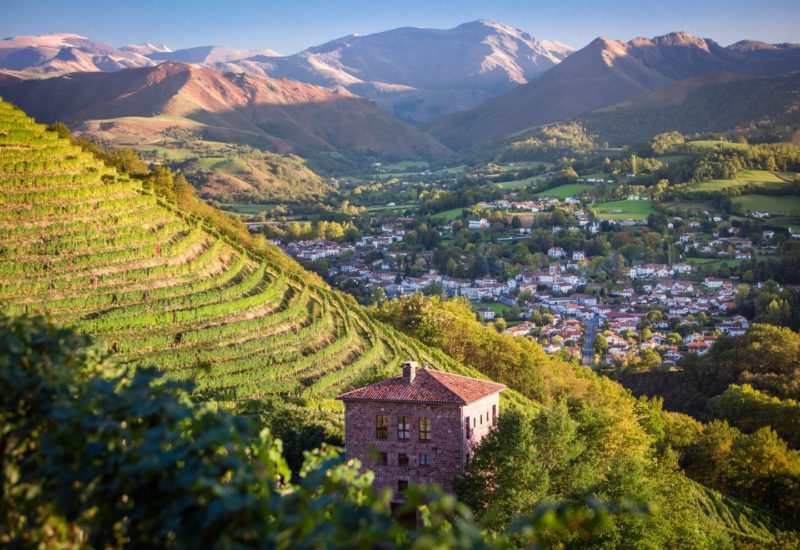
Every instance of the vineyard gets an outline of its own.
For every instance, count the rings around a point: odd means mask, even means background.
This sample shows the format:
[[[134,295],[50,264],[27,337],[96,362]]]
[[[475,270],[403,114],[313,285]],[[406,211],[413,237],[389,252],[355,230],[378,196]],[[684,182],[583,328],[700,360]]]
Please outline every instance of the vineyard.
[[[154,365],[164,370],[168,380],[192,380],[203,397],[232,403],[279,395],[326,401],[342,391],[382,376],[398,375],[400,362],[413,358],[443,369],[473,376],[481,375],[371,319],[355,302],[320,283],[309,282],[302,269],[284,258],[273,263],[255,256],[180,208],[144,189],[140,182],[120,174],[77,146],[49,131],[6,102],[0,103],[0,309],[6,314],[46,314],[58,323],[97,336],[127,364]],[[524,399],[509,391],[511,401]]]

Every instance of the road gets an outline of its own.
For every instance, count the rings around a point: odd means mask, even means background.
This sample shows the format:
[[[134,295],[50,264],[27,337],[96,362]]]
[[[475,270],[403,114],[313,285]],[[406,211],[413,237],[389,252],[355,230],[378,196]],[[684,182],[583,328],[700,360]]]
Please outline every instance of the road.
[[[595,327],[597,322],[594,318],[584,319],[585,332],[584,339],[584,343],[582,351],[582,355],[581,364],[585,366],[593,366],[594,354],[593,346],[596,332]]]

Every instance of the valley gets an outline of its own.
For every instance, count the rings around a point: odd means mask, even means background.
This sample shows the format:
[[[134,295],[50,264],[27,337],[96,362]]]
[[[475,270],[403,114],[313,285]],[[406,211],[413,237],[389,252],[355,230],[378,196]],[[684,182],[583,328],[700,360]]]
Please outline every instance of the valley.
[[[724,45],[680,31],[623,41],[599,35],[578,49],[484,18],[446,29],[405,27],[338,38],[300,49],[211,45],[171,48],[157,41],[114,47],[73,32],[0,39],[0,383],[8,389],[1,410],[4,479],[0,499],[0,544],[80,547],[173,546],[342,547],[517,547],[792,548],[800,541],[800,207],[800,45],[743,40]]]

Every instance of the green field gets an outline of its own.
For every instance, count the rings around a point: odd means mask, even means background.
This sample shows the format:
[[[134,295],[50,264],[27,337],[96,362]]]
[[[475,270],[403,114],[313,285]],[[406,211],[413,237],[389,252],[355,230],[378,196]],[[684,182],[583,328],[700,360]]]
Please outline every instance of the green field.
[[[547,168],[551,167],[554,164],[552,163],[541,161],[514,161],[516,162],[500,164],[499,165],[507,170],[512,170],[525,169],[536,168],[540,166]]]
[[[687,142],[687,145],[700,149],[732,149],[745,150],[748,146],[745,144],[734,143],[726,141],[716,140],[698,140]]]
[[[449,167],[444,167],[433,171],[433,174],[440,175],[450,175],[459,174],[459,175],[464,173],[467,167],[466,165],[459,165],[455,166]]]
[[[738,266],[744,260],[733,258],[687,258],[686,262],[693,266],[712,270],[727,266],[730,267]]]
[[[464,208],[457,208],[441,212],[439,212],[431,217],[447,220],[445,221],[451,221],[461,217],[464,210]]]
[[[246,169],[246,165],[242,159],[238,157],[201,157],[203,158],[198,158],[193,161],[197,169],[204,170],[216,170],[214,169],[228,170],[235,169],[242,170]]]
[[[392,206],[386,205],[377,205],[365,207],[368,212],[377,212],[402,211],[411,209],[415,209],[417,205],[413,203],[408,203],[406,204],[401,204]]]
[[[618,200],[599,204],[594,207],[595,214],[598,218],[608,220],[622,220],[629,219],[641,221],[646,219],[653,210],[651,200]]]
[[[220,209],[224,211],[240,215],[256,215],[263,211],[269,211],[275,208],[275,205],[267,204],[253,204],[231,203],[229,204],[224,204],[220,205]]]
[[[134,150],[144,153],[149,152],[153,152],[157,154],[161,157],[170,162],[181,162],[196,156],[194,152],[186,148],[170,147],[158,145],[143,145],[145,146],[134,147]]]
[[[689,189],[692,191],[719,191],[727,188],[738,187],[750,184],[755,184],[767,186],[783,185],[787,182],[774,173],[762,170],[744,170],[733,179],[720,179],[690,184]]]
[[[544,176],[532,176],[524,179],[509,181],[501,182],[497,182],[497,184],[504,189],[515,190],[522,189],[531,185],[536,185],[544,181]]]
[[[765,211],[770,213],[770,217],[764,220],[765,223],[772,224],[780,224],[784,225],[794,223],[800,223],[800,196],[793,196],[744,195],[733,199],[733,203],[737,210],[744,214],[748,212]]]
[[[656,157],[654,158],[664,164],[668,165],[681,159],[686,158],[682,155],[673,154],[671,155],[665,155]]]
[[[484,303],[472,304],[472,309],[476,312],[483,309],[488,309],[494,311],[497,316],[499,317],[506,313],[510,308],[507,306],[499,302],[493,302],[489,303]]]
[[[409,160],[405,161],[401,161],[389,163],[383,163],[378,169],[388,173],[403,173],[413,171],[418,171],[427,169],[429,165],[428,161]]]
[[[592,188],[593,184],[572,183],[574,184],[566,184],[558,186],[554,188],[536,193],[536,196],[543,197],[552,197],[562,199],[569,197],[576,197],[585,191]]]

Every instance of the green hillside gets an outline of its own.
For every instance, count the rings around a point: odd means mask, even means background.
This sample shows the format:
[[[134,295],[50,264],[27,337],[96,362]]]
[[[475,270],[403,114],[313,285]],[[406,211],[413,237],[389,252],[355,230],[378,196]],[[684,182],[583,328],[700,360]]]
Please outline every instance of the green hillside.
[[[617,106],[582,115],[578,119],[590,134],[595,134],[597,141],[605,141],[612,145],[628,145],[648,140],[658,133],[676,130],[684,134],[737,131],[756,135],[766,132],[791,136],[800,123],[798,112],[798,89],[800,74],[796,73],[767,77],[751,77],[720,72],[715,73],[677,82],[640,95]]]
[[[401,361],[414,358],[442,368],[479,376],[474,370],[463,367],[374,322],[348,297],[334,292],[322,283],[308,282],[309,276],[275,249],[273,262],[255,257],[194,217],[144,189],[140,182],[116,173],[89,154],[39,125],[8,103],[0,103],[0,244],[0,311],[11,314],[44,312],[56,322],[99,337],[131,364],[153,364],[166,371],[168,380],[193,380],[204,397],[233,402],[279,395],[325,400],[352,386],[397,372]]]
[[[220,234],[201,220],[144,188],[140,182],[119,174],[67,140],[59,138],[9,104],[0,104],[0,314],[45,313],[56,322],[97,336],[130,365],[152,364],[166,373],[167,380],[194,381],[199,397],[229,404],[249,403],[274,397],[325,408],[341,407],[330,398],[345,390],[396,373],[401,361],[415,358],[436,368],[484,378],[478,370],[458,363],[440,349],[429,347],[374,319],[350,297],[335,292],[274,248],[259,256]],[[703,521],[729,540],[771,542],[772,519],[709,490],[697,489],[680,498],[684,517]],[[545,376],[555,392],[565,371],[573,374],[558,391],[594,400],[597,412],[633,411],[634,399],[613,383],[565,363],[550,361],[536,345],[537,365],[526,364],[527,377]],[[585,465],[596,464],[619,442],[648,437],[631,414],[621,418],[631,433],[600,438],[596,455],[587,454]],[[533,415],[549,403],[540,404],[509,390],[503,394],[506,403]],[[617,448],[614,453],[649,456],[640,440],[636,450]],[[689,483],[677,470],[664,475],[673,483]],[[600,494],[615,499],[613,490],[600,488]],[[586,421],[582,429],[592,430],[593,422]],[[668,515],[661,516],[665,525],[673,521]],[[619,425],[609,418],[608,428]],[[617,486],[609,478],[607,487]]]

